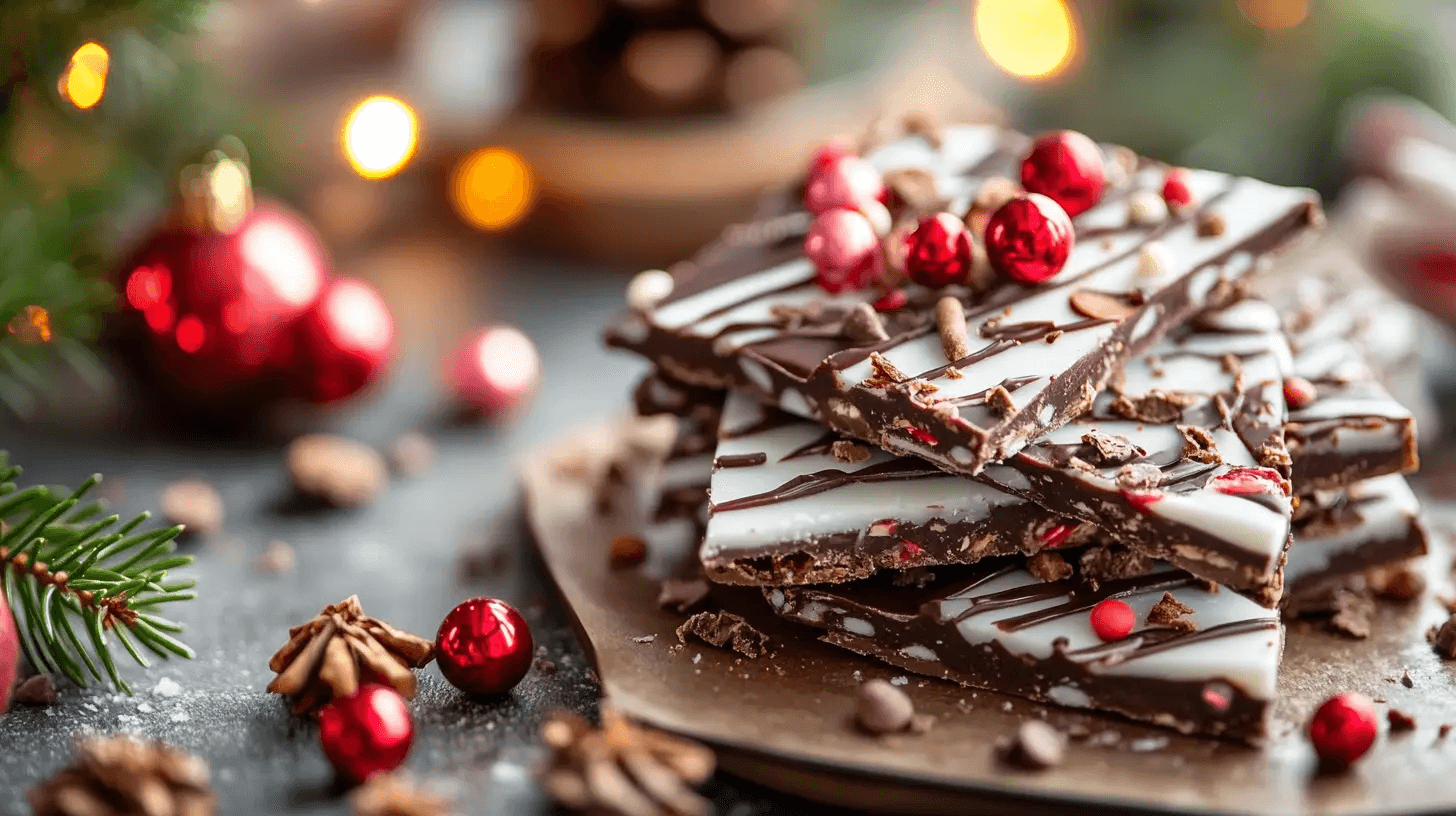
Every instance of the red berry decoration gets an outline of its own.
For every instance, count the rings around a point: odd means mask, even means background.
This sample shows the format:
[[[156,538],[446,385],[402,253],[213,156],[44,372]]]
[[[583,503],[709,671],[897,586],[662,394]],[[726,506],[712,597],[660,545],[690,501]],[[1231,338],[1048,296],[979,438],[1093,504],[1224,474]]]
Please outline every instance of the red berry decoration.
[[[1106,171],[1103,154],[1099,146],[1086,135],[1073,131],[1057,131],[1038,138],[1021,166],[1022,185],[1027,192],[1043,194],[1056,201],[1066,212],[1069,217],[1073,217],[1095,206],[1102,197],[1106,184]]]
[[[349,397],[379,378],[389,367],[395,349],[395,330],[392,315],[374,288],[361,280],[342,278],[330,282],[321,296],[296,327],[298,359],[292,374],[294,393],[314,402],[329,403]]]
[[[377,774],[391,771],[402,764],[411,749],[414,729],[411,715],[402,696],[391,687],[369,683],[363,685],[353,694],[336,698],[319,711],[319,735],[324,752],[336,770],[351,781],[362,782]]]
[[[1002,275],[1025,284],[1041,283],[1055,276],[1065,266],[1075,240],[1070,218],[1057,202],[1043,195],[1032,193],[1017,196],[996,210],[988,220],[985,232],[985,250],[992,267]]]
[[[520,404],[534,389],[539,378],[540,362],[535,346],[525,334],[509,326],[497,325],[479,331],[469,336],[456,347],[450,358],[448,376],[450,385],[457,399],[463,404],[485,415],[493,415],[506,412]]]
[[[878,239],[868,219],[857,211],[840,208],[830,210],[818,216],[811,226],[804,243],[805,253],[815,266],[817,283],[828,292],[837,293],[847,289],[860,290],[883,278],[883,259]]]
[[[0,591],[0,711],[8,710],[8,702],[17,674],[20,658],[20,644],[15,623],[8,606],[4,601],[4,594]]]
[[[941,212],[924,217],[909,237],[905,264],[908,275],[916,282],[931,288],[939,288],[965,280],[972,264],[972,251],[969,233],[962,220],[949,213]]]
[[[438,664],[447,681],[468,694],[484,696],[503,694],[515,686],[529,671],[534,657],[533,639],[525,621],[515,609],[501,601],[488,598],[477,598],[463,602],[448,614],[438,630],[436,642]]]
[[[811,158],[806,179],[812,179],[834,168],[841,160],[856,157],[857,153],[854,145],[850,140],[843,138],[833,138],[826,142],[817,149]]]
[[[1196,203],[1188,183],[1188,172],[1181,168],[1173,168],[1166,172],[1161,194],[1170,211],[1175,213]]]
[[[1090,624],[1097,637],[1104,641],[1120,640],[1130,634],[1135,624],[1135,613],[1129,605],[1120,599],[1109,598],[1101,601],[1092,608],[1090,615]]]
[[[1374,743],[1378,733],[1378,724],[1375,707],[1370,699],[1358,693],[1345,693],[1331,698],[1321,705],[1311,720],[1309,728],[1310,741],[1322,761],[1338,767],[1346,767],[1364,755]]]
[[[855,156],[848,156],[833,162],[828,168],[810,176],[806,183],[804,194],[804,206],[813,214],[820,215],[836,208],[859,209],[871,203],[882,203],[887,194],[880,172],[866,160]]]
[[[1318,393],[1315,385],[1305,378],[1299,377],[1292,377],[1285,380],[1283,387],[1283,394],[1288,407],[1293,410],[1297,410],[1307,407],[1317,399]]]

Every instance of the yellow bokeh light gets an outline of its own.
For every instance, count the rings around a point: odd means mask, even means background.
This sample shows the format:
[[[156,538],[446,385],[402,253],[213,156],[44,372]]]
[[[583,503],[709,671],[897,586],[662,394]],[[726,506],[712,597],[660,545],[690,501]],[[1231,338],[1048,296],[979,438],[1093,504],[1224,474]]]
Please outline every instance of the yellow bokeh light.
[[[461,160],[452,171],[449,192],[453,206],[462,219],[477,229],[492,231],[506,228],[518,222],[528,211],[535,198],[535,181],[530,167],[520,155],[504,147],[489,147],[476,150]]]
[[[105,47],[95,42],[87,42],[74,52],[67,67],[59,79],[58,88],[60,95],[80,109],[88,109],[96,105],[103,97],[109,68],[109,53]]]
[[[362,100],[348,114],[342,128],[342,146],[345,157],[360,176],[371,179],[389,178],[399,172],[414,155],[418,142],[418,119],[413,109],[401,100],[388,96],[376,95]]]
[[[1307,19],[1311,10],[1310,0],[1239,0],[1238,7],[1245,17],[1256,26],[1268,30],[1285,30],[1294,28]]]
[[[999,67],[1013,76],[1028,79],[1046,79],[1059,75],[1071,64],[1077,53],[1078,37],[1077,24],[1066,0],[977,0],[974,15],[974,25],[977,38],[988,57]]]

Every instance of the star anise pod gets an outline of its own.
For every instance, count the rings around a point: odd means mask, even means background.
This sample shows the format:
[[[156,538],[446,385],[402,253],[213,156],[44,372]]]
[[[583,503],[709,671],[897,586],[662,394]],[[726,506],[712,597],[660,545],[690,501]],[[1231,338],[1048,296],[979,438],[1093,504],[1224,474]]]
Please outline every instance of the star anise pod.
[[[605,704],[602,708],[602,727],[596,728],[574,714],[556,713],[542,728],[542,739],[552,752],[540,775],[544,789],[562,806],[579,812],[617,816],[706,816],[712,812],[711,803],[692,790],[712,776],[716,760],[711,750],[701,744],[638,726]]]
[[[433,642],[399,630],[364,614],[356,595],[341,602],[325,607],[320,614],[305,624],[289,629],[290,639],[270,660],[269,668],[278,674],[267,686],[268,691],[281,694],[290,699],[294,713],[314,712],[335,697],[352,694],[365,679],[390,685],[406,698],[412,698],[418,689],[413,669],[427,665],[434,657]]]
[[[28,792],[28,801],[36,816],[208,816],[217,812],[216,798],[209,785],[209,768],[204,760],[162,743],[124,736],[86,738],[77,742],[74,763]]]
[[[350,804],[356,816],[450,816],[453,812],[451,801],[447,798],[415,787],[396,774],[381,774],[373,777],[349,795]]]

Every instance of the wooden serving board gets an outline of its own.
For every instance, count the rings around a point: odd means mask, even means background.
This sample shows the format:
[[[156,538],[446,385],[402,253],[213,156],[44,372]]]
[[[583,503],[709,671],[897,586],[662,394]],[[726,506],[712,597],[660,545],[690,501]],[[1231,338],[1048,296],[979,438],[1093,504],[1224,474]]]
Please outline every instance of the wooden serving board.
[[[1280,680],[1274,738],[1261,749],[1183,735],[1115,718],[1050,707],[909,674],[906,687],[919,711],[935,715],[936,723],[926,735],[873,738],[851,726],[854,691],[861,678],[901,676],[905,673],[821,643],[808,631],[777,620],[757,591],[716,586],[710,603],[744,614],[770,635],[772,652],[754,661],[695,641],[680,649],[674,632],[685,616],[657,608],[658,581],[644,570],[609,569],[610,522],[595,515],[592,485],[559,463],[570,457],[610,455],[611,427],[604,423],[580,429],[523,466],[526,513],[541,553],[574,617],[610,701],[625,713],[653,725],[718,746],[724,770],[798,796],[855,809],[924,814],[1092,812],[1139,810],[1184,813],[1346,814],[1456,811],[1456,735],[1438,737],[1442,723],[1456,723],[1456,664],[1440,661],[1424,638],[1425,630],[1447,617],[1435,596],[1455,596],[1448,580],[1451,557],[1439,534],[1427,566],[1432,588],[1419,603],[1380,606],[1371,638],[1354,641],[1308,621],[1290,626]],[[1382,736],[1376,747],[1347,774],[1321,775],[1302,729],[1310,713],[1324,699],[1343,691],[1360,691],[1416,717],[1416,731]],[[1027,716],[1042,716],[1059,727],[1086,726],[1093,738],[1072,744],[1063,765],[1038,773],[1009,768],[998,759],[996,745]],[[686,541],[680,554],[655,553],[649,564],[662,565],[664,556],[692,557]],[[1400,682],[1408,670],[1412,687]],[[634,639],[655,634],[649,644]]]

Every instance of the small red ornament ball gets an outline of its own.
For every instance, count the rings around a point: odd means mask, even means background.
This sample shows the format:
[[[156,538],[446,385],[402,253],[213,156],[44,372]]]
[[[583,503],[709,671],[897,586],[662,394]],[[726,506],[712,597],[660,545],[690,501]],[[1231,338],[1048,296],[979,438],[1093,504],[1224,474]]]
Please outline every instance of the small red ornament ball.
[[[1286,403],[1291,410],[1299,410],[1307,407],[1318,399],[1318,391],[1316,386],[1306,378],[1298,377],[1290,377],[1284,381],[1283,392]]]
[[[1316,752],[1323,761],[1341,767],[1348,766],[1365,754],[1374,743],[1378,733],[1378,722],[1374,703],[1362,694],[1346,693],[1331,698],[1321,705],[1312,718],[1309,727],[1310,740]]]
[[[924,217],[908,238],[905,264],[908,275],[916,282],[931,288],[939,288],[965,280],[972,263],[972,251],[969,232],[962,220],[949,213],[941,212]]]
[[[297,355],[291,378],[295,393],[313,402],[329,403],[351,396],[382,376],[392,362],[395,346],[395,329],[392,314],[371,284],[356,279],[341,278],[330,282],[313,306],[296,325]]]
[[[1188,183],[1188,172],[1181,168],[1173,168],[1166,173],[1161,191],[1161,195],[1171,212],[1177,212],[1194,204],[1195,200]]]
[[[481,696],[503,694],[515,686],[529,671],[534,657],[533,639],[525,621],[515,609],[501,601],[488,598],[478,598],[462,602],[446,616],[437,633],[437,663],[448,682],[466,693]]]
[[[1091,627],[1098,638],[1104,641],[1113,641],[1121,639],[1130,634],[1135,625],[1135,614],[1131,607],[1123,601],[1115,598],[1108,598],[1100,602],[1093,607],[1090,614]]]
[[[540,376],[540,360],[534,344],[525,334],[510,326],[496,325],[480,330],[461,341],[451,355],[447,374],[452,392],[461,403],[488,416],[507,412],[522,403],[534,390]]]
[[[873,203],[882,203],[888,196],[880,172],[866,160],[855,156],[846,156],[834,161],[825,169],[811,175],[806,182],[804,193],[804,205],[813,215],[819,215],[836,208],[859,209]]]
[[[1055,276],[1066,264],[1074,243],[1074,233],[1070,218],[1057,202],[1043,195],[1031,193],[1017,196],[996,210],[988,220],[984,237],[987,256],[993,268],[1001,274],[1018,282],[1029,284],[1041,283]]]
[[[20,658],[20,646],[16,626],[8,606],[4,601],[4,595],[0,592],[0,711],[7,711],[9,698],[17,675]]]
[[[842,160],[856,156],[856,149],[852,142],[844,138],[833,138],[821,145],[814,153],[811,158],[806,178],[811,179],[831,169]]]
[[[403,763],[411,748],[414,730],[411,716],[403,698],[391,687],[369,683],[363,685],[353,694],[335,699],[319,711],[319,733],[323,750],[333,766],[341,775],[355,782],[362,782],[377,774],[392,771]]]
[[[883,259],[878,238],[870,222],[862,213],[850,209],[836,208],[819,215],[809,229],[804,242],[804,251],[816,268],[816,281],[827,292],[836,293],[849,289],[860,290],[883,277]]]
[[[1069,217],[1073,217],[1095,206],[1102,197],[1106,184],[1106,171],[1102,151],[1094,141],[1085,135],[1074,131],[1058,131],[1039,137],[1021,166],[1022,185],[1026,191],[1045,195],[1054,200],[1065,210]]]

